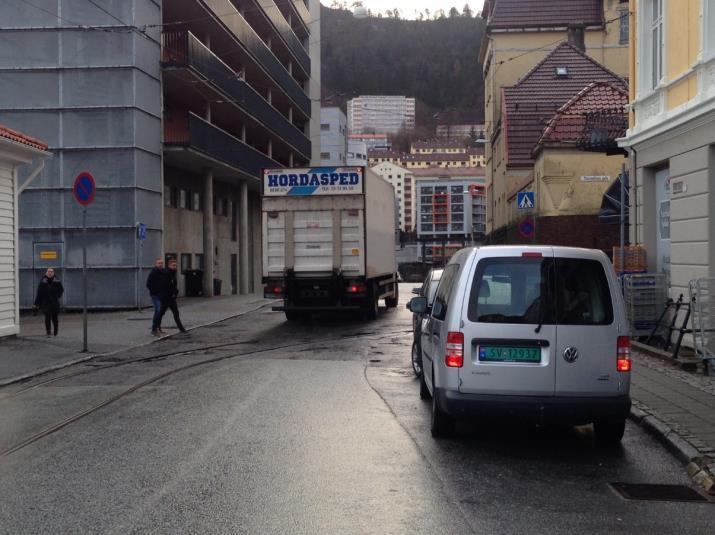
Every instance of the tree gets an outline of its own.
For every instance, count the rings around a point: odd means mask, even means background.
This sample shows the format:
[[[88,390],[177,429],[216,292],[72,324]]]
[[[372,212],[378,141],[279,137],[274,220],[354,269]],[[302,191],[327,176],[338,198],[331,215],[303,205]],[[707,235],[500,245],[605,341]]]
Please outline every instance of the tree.
[[[449,13],[449,18],[455,18],[459,16],[459,12],[454,6],[450,8]]]
[[[473,13],[469,5],[470,4],[465,4],[462,11],[462,16],[467,18],[471,18],[473,17]]]
[[[439,10],[435,12],[435,17],[434,15],[435,20],[442,19],[446,18],[445,12],[443,9],[439,9]]]

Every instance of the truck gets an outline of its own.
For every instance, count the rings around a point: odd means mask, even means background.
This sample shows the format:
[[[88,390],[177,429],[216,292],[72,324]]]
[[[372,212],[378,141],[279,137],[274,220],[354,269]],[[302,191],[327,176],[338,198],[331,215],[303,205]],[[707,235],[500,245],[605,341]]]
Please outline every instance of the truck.
[[[292,321],[309,318],[313,313],[342,311],[357,313],[374,320],[378,314],[378,301],[383,298],[388,309],[397,307],[399,294],[395,245],[396,213],[395,194],[393,186],[366,167],[318,167],[312,168],[263,169],[262,214],[262,248],[264,296],[283,301],[272,309],[284,312],[287,320]]]

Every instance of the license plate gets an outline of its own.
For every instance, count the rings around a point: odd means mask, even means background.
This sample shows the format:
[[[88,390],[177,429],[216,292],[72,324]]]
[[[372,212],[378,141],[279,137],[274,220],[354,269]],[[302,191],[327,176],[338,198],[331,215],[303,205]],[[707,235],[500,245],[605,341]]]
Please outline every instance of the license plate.
[[[541,350],[537,347],[516,347],[494,346],[479,346],[479,360],[483,362],[513,362],[540,363],[541,359]]]

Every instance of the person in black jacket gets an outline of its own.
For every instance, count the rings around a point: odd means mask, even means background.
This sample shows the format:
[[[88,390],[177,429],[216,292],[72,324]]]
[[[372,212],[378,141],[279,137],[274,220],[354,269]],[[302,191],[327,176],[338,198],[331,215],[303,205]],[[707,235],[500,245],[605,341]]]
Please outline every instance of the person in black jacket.
[[[38,287],[36,298],[34,304],[34,310],[38,309],[42,311],[45,317],[46,335],[51,336],[53,332],[55,337],[58,333],[58,318],[60,307],[59,301],[62,296],[64,291],[62,283],[55,277],[55,273],[53,268],[48,268]],[[53,331],[50,330],[53,326]]]
[[[155,261],[154,267],[148,276],[146,284],[150,294],[154,309],[154,312],[152,322],[152,334],[157,335],[161,335],[163,333],[158,325],[160,324],[159,316],[161,308],[161,287],[163,274],[165,270],[163,258],[157,258]]]
[[[177,278],[177,260],[171,257],[168,261],[168,269],[164,270],[160,279],[159,289],[160,293],[161,307],[158,317],[154,324],[152,331],[156,335],[160,332],[162,319],[168,308],[171,310],[178,329],[183,333],[187,332],[180,319],[177,302],[176,300],[179,292]]]

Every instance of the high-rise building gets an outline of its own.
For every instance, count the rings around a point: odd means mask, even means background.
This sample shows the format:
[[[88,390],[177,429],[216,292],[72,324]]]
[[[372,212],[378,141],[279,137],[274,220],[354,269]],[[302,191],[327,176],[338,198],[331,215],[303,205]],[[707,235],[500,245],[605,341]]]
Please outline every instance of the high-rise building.
[[[154,259],[167,253],[178,258],[182,270],[202,269],[205,294],[251,292],[260,282],[260,174],[262,168],[307,165],[318,160],[320,151],[319,100],[320,82],[319,25],[311,23],[319,16],[319,0],[171,0],[134,0],[90,2],[45,0],[33,2],[0,2],[0,35],[4,49],[0,55],[1,123],[47,141],[54,158],[47,163],[45,170],[20,197],[20,281],[22,305],[30,305],[37,275],[33,243],[54,244],[62,253],[58,269],[66,287],[65,304],[70,307],[81,305],[82,211],[72,199],[70,188],[78,172],[91,171],[98,185],[97,197],[87,212],[90,307],[126,307],[149,302],[143,282]],[[147,225],[146,240],[137,240],[137,223]]]
[[[345,113],[338,107],[321,107],[321,114],[320,126],[321,134],[321,144],[320,165],[327,166],[342,166],[346,165],[348,149],[347,130],[347,121]]]
[[[351,134],[394,134],[403,129],[408,130],[413,130],[415,125],[415,99],[403,96],[368,95],[354,98],[347,102],[348,127]]]

